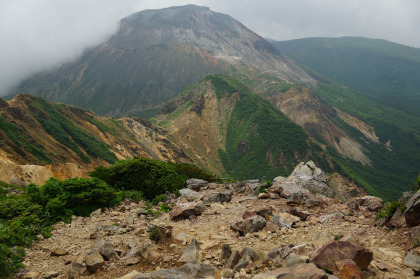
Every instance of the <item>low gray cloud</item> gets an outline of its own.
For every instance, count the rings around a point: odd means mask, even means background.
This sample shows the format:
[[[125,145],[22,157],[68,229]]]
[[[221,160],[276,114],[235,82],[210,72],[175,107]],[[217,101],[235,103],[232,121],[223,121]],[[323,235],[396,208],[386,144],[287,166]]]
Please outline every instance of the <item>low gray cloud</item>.
[[[359,36],[384,39],[420,48],[420,40],[417,29],[420,24],[420,1],[414,0],[298,0],[261,0],[257,1],[245,0],[194,0],[190,1],[174,0],[47,0],[0,0],[0,96],[7,94],[9,89],[32,74],[55,67],[75,59],[82,54],[83,50],[100,43],[117,30],[118,20],[134,12],[146,9],[155,9],[178,5],[193,4],[208,6],[214,11],[229,14],[260,35],[278,40],[286,40],[307,37],[320,37]]]

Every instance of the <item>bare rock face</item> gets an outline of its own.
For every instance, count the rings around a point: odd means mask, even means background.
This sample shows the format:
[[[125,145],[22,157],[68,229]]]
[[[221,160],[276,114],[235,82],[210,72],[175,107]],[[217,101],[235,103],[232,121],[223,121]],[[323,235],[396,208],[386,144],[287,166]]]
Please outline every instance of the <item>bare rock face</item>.
[[[307,263],[303,264],[297,265],[290,267],[284,267],[265,273],[259,274],[252,279],[267,279],[284,278],[305,279],[309,278],[314,279],[327,279],[328,277],[325,271],[318,268],[312,263]]]
[[[373,253],[366,249],[361,246],[344,241],[331,241],[326,244],[322,247],[315,251],[310,260],[312,262],[321,268],[325,268],[331,271],[337,271],[337,268],[335,262],[347,259],[352,259],[362,270],[368,267],[373,258]]]
[[[179,204],[173,208],[169,214],[172,221],[175,221],[189,218],[189,216],[200,216],[203,211],[205,210],[205,206],[197,203],[192,202],[190,203],[185,203]]]
[[[301,192],[305,193],[320,194],[331,197],[334,197],[335,195],[334,191],[326,185],[326,178],[325,174],[321,169],[316,167],[312,161],[308,161],[310,162],[298,164],[291,175],[287,179],[283,177],[278,177],[274,179],[273,183],[273,187],[281,187],[286,195],[288,195]]]
[[[184,265],[178,268],[174,268],[156,271],[148,273],[140,274],[133,277],[133,279],[147,279],[151,278],[168,279],[185,279],[208,278],[217,278],[218,269],[212,266],[199,263],[195,262],[189,262]]]
[[[241,221],[237,222],[236,223],[231,225],[230,228],[234,231],[239,232],[240,235],[243,236],[248,233],[257,232],[261,230],[265,227],[266,223],[266,219],[258,215],[256,215]]]
[[[420,225],[420,191],[417,191],[408,201],[406,205],[406,209],[404,213],[405,219],[406,219],[406,223],[408,227],[413,227],[419,225]]]

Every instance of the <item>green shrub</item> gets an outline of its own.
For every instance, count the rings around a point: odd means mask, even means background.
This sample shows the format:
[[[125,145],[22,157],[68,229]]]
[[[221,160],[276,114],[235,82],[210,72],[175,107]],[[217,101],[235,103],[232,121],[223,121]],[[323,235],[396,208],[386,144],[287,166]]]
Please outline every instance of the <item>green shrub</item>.
[[[397,210],[399,207],[400,209],[401,203],[398,201],[393,201],[385,204],[384,208],[377,212],[376,214],[376,218],[379,219],[383,218],[384,217],[391,218]]]
[[[146,200],[153,200],[156,196],[167,193],[165,191],[174,192],[185,187],[185,181],[190,178],[196,178],[207,179],[207,181],[213,181],[208,178],[217,179],[193,165],[179,163],[165,162],[157,160],[145,158],[133,158],[118,162],[108,167],[98,167],[88,175],[104,181],[113,187],[118,190],[133,190],[140,191]]]
[[[160,201],[161,202],[166,201],[166,195],[164,194],[162,194],[157,196],[152,200],[152,204],[154,205],[158,205]]]
[[[420,177],[419,175],[415,183],[413,188],[413,192],[416,193],[420,188]]]
[[[23,268],[24,267],[22,263],[22,262],[24,258],[24,254],[23,249],[19,248],[10,248],[5,245],[1,243],[0,244],[0,278],[12,278],[14,274],[19,268]]]

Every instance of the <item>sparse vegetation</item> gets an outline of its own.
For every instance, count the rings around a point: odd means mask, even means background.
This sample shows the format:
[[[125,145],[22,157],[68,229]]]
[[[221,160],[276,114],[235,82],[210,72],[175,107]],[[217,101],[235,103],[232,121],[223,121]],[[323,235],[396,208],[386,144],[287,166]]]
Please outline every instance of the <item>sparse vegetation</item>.
[[[402,204],[398,201],[393,201],[385,204],[384,208],[377,212],[376,214],[376,218],[378,219],[382,219],[383,217],[390,218],[394,215],[398,208],[399,209],[401,205]]]

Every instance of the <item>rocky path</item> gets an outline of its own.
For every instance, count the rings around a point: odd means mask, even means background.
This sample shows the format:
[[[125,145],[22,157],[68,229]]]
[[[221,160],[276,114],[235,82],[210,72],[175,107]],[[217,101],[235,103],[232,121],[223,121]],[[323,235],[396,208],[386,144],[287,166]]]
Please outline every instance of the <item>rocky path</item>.
[[[268,189],[267,194],[258,194],[259,183],[253,181],[234,184],[207,184],[196,191],[183,191],[184,196],[167,201],[173,208],[170,213],[159,213],[158,217],[147,216],[144,202],[134,203],[127,201],[122,205],[104,212],[96,211],[89,218],[75,217],[71,224],[56,224],[51,238],[39,241],[26,251],[27,255],[25,262],[26,270],[19,276],[26,278],[278,278],[267,273],[274,270],[291,273],[290,278],[337,278],[308,262],[318,263],[314,256],[316,248],[323,247],[329,242],[350,245],[373,255],[373,259],[361,260],[367,267],[362,270],[354,264],[358,259],[343,262],[342,271],[333,271],[339,278],[415,278],[415,268],[409,268],[404,260],[406,254],[405,241],[411,230],[404,226],[393,230],[379,226],[374,213],[367,205],[354,207],[337,199],[306,194],[296,194],[286,195],[279,192],[279,187],[274,186]],[[171,268],[182,267],[186,259],[198,260],[199,275],[186,277],[181,269],[166,271]],[[176,274],[157,277],[140,274],[162,270]],[[151,234],[156,233],[157,228],[162,229],[158,234],[162,241],[156,242],[150,239]],[[357,269],[351,277],[340,272],[349,271],[350,267]],[[375,199],[369,207],[376,209],[381,200]],[[293,274],[303,268],[305,276]],[[320,273],[311,277],[308,272]],[[237,250],[239,259],[233,259]],[[187,266],[190,271],[196,267]]]

